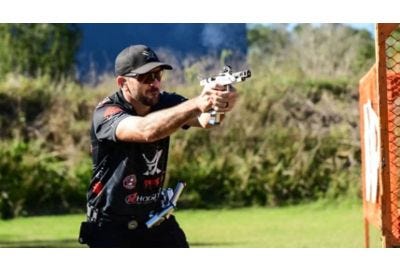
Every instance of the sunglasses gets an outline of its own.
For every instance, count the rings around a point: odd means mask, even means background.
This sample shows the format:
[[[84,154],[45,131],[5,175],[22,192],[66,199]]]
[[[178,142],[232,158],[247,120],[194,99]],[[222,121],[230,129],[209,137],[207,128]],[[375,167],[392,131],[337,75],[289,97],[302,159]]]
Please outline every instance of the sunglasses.
[[[146,73],[144,74],[138,74],[131,76],[125,76],[127,77],[131,77],[135,78],[141,83],[145,84],[149,84],[153,83],[156,79],[159,81],[161,81],[163,74],[163,70],[158,70],[160,71]]]

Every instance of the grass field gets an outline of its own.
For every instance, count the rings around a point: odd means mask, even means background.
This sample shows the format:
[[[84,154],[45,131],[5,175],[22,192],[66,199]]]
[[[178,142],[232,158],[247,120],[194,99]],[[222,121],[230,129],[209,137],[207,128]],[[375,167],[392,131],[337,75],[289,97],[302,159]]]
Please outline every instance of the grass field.
[[[345,202],[340,204],[317,202],[296,206],[273,208],[265,208],[257,207],[251,208],[212,210],[179,210],[175,213],[180,224],[186,234],[191,247],[266,247],[270,248],[291,247],[296,248],[307,247],[316,248],[363,247],[363,232],[362,209],[361,204]],[[64,216],[51,216],[20,218],[8,221],[0,221],[0,247],[85,247],[76,242],[80,222],[84,219],[84,215],[66,215]],[[380,247],[378,232],[375,228],[371,228],[371,247]]]

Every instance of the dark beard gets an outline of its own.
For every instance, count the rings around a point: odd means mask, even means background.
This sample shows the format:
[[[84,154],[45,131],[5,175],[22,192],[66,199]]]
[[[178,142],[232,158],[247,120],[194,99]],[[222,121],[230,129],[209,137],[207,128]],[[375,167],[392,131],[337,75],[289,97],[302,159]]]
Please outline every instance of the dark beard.
[[[138,99],[139,102],[146,106],[151,106],[149,107],[156,105],[159,101],[160,97],[158,93],[157,97],[149,98],[151,97],[144,96],[140,96]],[[151,90],[155,90],[159,91],[158,89],[153,89]]]

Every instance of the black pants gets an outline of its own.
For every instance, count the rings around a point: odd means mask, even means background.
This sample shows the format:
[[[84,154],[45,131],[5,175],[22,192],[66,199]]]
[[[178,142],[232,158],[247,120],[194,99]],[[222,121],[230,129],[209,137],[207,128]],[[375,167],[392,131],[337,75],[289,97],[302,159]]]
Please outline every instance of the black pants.
[[[91,237],[87,244],[92,248],[112,248],[110,247],[122,248],[185,248],[189,247],[184,233],[175,219],[174,216],[169,216],[171,217],[160,224],[160,225],[147,229],[144,224],[140,224],[139,227],[133,230],[129,230],[125,224],[109,222],[102,222],[98,224],[95,224]]]

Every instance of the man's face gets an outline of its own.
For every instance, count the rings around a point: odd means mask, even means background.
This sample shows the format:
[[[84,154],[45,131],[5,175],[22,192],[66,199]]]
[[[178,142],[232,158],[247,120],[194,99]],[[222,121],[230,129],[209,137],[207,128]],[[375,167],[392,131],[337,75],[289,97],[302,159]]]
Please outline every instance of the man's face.
[[[158,103],[160,95],[160,90],[162,75],[163,70],[160,68],[156,68],[147,73],[139,75],[136,77],[126,77],[127,85],[130,91],[133,98],[138,101],[144,105],[149,106],[153,106]]]

